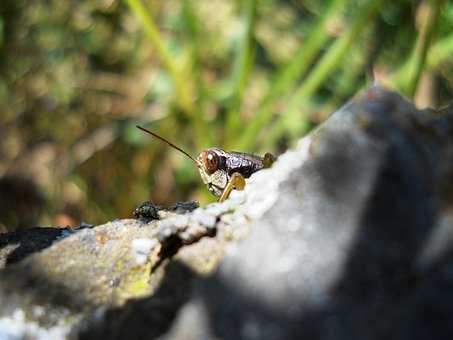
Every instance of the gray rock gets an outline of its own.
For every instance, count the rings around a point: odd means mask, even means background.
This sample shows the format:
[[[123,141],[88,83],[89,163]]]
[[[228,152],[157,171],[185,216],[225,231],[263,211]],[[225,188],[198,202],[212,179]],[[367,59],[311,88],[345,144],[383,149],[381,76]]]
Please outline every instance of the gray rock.
[[[443,112],[419,111],[398,95],[374,86],[335,113],[313,133],[299,142],[298,147],[282,156],[271,169],[257,173],[245,191],[246,203],[235,211],[252,217],[250,233],[243,241],[228,246],[227,255],[214,275],[197,283],[194,301],[201,301],[206,315],[190,315],[192,309],[182,310],[170,334],[180,334],[184,329],[187,338],[196,338],[187,334],[191,328],[196,335],[204,328],[205,338],[236,339],[429,339],[453,339],[453,327],[448,320],[453,311],[452,219],[451,208],[453,149],[453,113],[451,109]]]
[[[314,131],[299,142],[296,148],[283,154],[271,168],[260,171],[251,177],[244,191],[234,192],[228,201],[191,211],[182,211],[147,223],[124,220],[84,230],[35,248],[25,247],[29,238],[21,237],[22,249],[30,250],[4,269],[0,274],[0,297],[4,302],[0,310],[0,326],[11,320],[22,330],[4,338],[17,339],[17,334],[43,336],[43,325],[47,325],[48,335],[56,334],[73,339],[238,339],[432,339],[453,339],[453,327],[449,321],[453,313],[453,199],[453,106],[441,112],[430,110],[420,111],[400,96],[379,87],[371,87],[335,113]],[[5,259],[16,249],[0,238]],[[37,306],[47,314],[45,318],[34,313]]]

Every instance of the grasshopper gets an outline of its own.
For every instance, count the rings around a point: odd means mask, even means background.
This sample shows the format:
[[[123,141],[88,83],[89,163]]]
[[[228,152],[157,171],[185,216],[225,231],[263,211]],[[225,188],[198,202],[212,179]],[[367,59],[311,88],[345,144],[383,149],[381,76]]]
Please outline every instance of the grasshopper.
[[[142,127],[137,125],[137,128],[151,135],[175,149],[181,152],[195,163],[198,169],[203,182],[207,185],[209,191],[217,197],[219,202],[225,201],[229,196],[232,190],[243,190],[246,184],[245,179],[250,177],[254,173],[264,168],[270,167],[276,159],[271,153],[267,153],[262,157],[251,154],[238,152],[231,152],[215,147],[210,148],[202,151],[195,159],[185,151],[162,137]]]

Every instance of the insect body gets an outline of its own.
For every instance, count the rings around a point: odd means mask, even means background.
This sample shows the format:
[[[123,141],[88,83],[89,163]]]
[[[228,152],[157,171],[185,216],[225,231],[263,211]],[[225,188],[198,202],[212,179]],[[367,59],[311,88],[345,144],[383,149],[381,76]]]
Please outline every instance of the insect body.
[[[202,151],[195,159],[186,152],[155,133],[138,126],[136,127],[148,133],[181,152],[191,159],[196,164],[203,182],[208,186],[209,191],[219,198],[219,202],[223,202],[227,198],[233,189],[242,190],[245,185],[245,178],[250,177],[253,173],[265,168],[270,167],[276,158],[270,153],[266,153],[264,157],[238,152],[228,152],[216,147]]]

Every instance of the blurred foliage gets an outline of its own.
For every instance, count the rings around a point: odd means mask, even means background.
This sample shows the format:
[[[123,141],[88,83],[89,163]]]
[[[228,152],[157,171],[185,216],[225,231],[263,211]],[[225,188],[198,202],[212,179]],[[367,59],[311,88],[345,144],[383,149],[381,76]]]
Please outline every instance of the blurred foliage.
[[[191,198],[201,199],[204,203],[210,200],[192,163],[182,155],[135,129],[135,123],[143,124],[195,155],[204,148],[216,145],[227,149],[262,153],[267,150],[278,154],[321,121],[358,91],[375,79],[406,94],[420,106],[441,106],[450,102],[453,79],[453,2],[439,0],[409,1],[362,0],[358,1],[268,0],[165,0],[2,0],[0,4],[0,152],[1,202],[8,202],[9,213],[1,213],[0,224],[10,229],[29,221],[23,197],[40,197],[28,200],[35,224],[76,224],[82,220],[96,223],[115,218],[128,216],[136,204],[148,199],[161,203]],[[14,200],[18,200],[18,209],[14,209]]]

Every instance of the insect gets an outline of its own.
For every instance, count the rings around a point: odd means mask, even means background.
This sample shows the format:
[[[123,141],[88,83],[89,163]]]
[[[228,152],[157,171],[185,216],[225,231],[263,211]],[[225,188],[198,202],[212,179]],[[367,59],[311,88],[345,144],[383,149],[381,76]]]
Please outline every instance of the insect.
[[[222,202],[228,198],[233,189],[239,190],[243,190],[246,184],[245,179],[261,169],[270,167],[276,159],[271,153],[267,153],[262,157],[251,154],[238,152],[228,152],[216,147],[210,148],[202,151],[195,159],[185,151],[162,137],[142,127],[137,125],[137,128],[151,135],[175,149],[181,152],[195,163],[198,169],[203,182],[207,185],[209,191],[219,198],[219,202]]]

